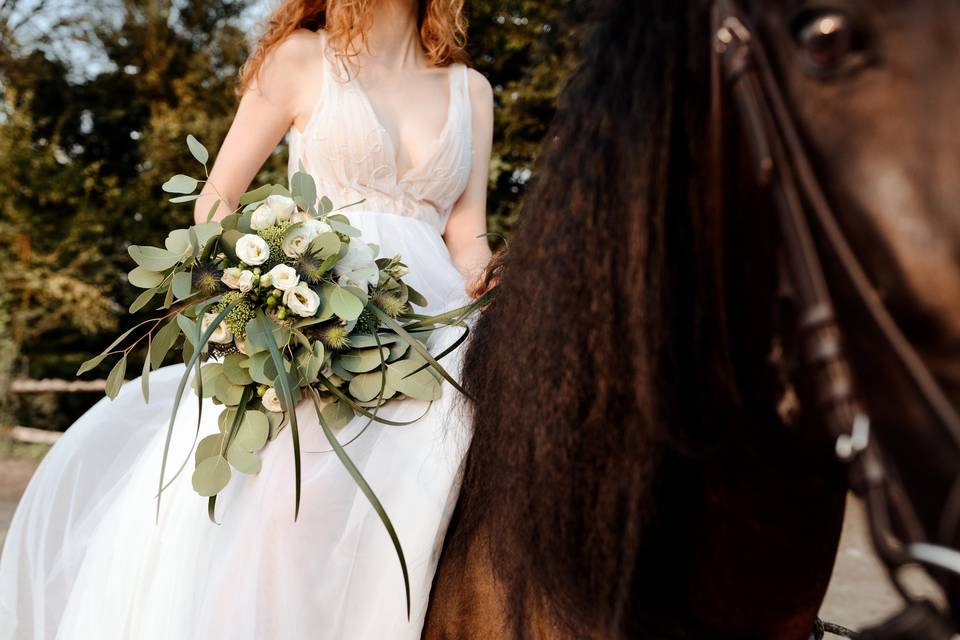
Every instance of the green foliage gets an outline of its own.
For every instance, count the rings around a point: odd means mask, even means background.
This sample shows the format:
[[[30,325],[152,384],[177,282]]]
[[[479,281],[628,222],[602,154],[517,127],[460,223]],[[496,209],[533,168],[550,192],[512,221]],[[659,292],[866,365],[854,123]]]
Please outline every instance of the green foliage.
[[[491,168],[488,214],[491,231],[506,234],[514,227],[526,187],[533,175],[534,165],[541,142],[554,115],[558,96],[566,79],[576,66],[578,45],[578,28],[586,14],[588,4],[571,0],[489,0],[466,3],[470,26],[468,51],[477,70],[487,77],[494,89],[495,105],[494,141]]]

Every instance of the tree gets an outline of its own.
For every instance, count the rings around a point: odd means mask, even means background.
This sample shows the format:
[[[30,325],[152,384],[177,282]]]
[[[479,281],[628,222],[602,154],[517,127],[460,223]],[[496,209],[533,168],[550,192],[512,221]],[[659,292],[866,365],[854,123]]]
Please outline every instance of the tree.
[[[578,28],[586,14],[586,7],[571,0],[505,0],[498,2],[469,2],[469,52],[477,69],[490,80],[495,92],[495,125],[488,212],[491,230],[508,234],[515,223],[526,185],[532,177],[537,151],[555,112],[557,97],[577,61]]]

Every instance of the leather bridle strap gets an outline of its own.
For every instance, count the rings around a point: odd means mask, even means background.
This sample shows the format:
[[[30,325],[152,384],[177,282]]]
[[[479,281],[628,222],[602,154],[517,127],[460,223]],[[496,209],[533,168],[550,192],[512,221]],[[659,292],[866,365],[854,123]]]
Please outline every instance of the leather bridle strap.
[[[856,293],[923,399],[960,449],[960,416],[920,356],[893,319],[849,244],[840,227],[811,165],[764,50],[755,40],[732,0],[719,0],[716,5],[721,15],[718,38],[729,37],[729,42],[717,41],[724,51],[718,52],[725,68],[727,81],[732,83],[743,113],[758,109],[756,105],[744,107],[743,102],[758,103],[757,96],[766,98],[769,122],[763,122],[763,118],[746,118],[750,137],[765,137],[768,151],[764,154],[763,143],[754,144],[759,164],[772,177],[778,168],[781,180],[772,191],[797,190],[786,182],[798,185],[817,220],[820,230],[853,286]],[[802,253],[806,255],[804,264],[797,264],[793,274],[800,279],[823,281],[816,250],[798,230],[796,240]],[[800,209],[799,217],[805,218],[802,206],[794,194],[782,196],[791,198],[790,207]],[[820,301],[822,297],[819,292],[813,292],[806,299]],[[791,173],[789,181],[782,179],[784,173]],[[810,309],[814,314],[827,312]]]
[[[712,27],[714,66],[715,93],[728,86],[733,95],[756,166],[760,183],[768,189],[778,210],[785,251],[800,313],[801,356],[813,375],[817,399],[831,433],[836,439],[836,455],[850,463],[854,488],[866,499],[874,544],[902,596],[913,605],[917,604],[898,579],[897,568],[913,561],[960,574],[960,555],[952,549],[927,544],[925,533],[902,486],[888,472],[869,429],[869,420],[855,390],[850,364],[842,348],[842,336],[806,213],[811,210],[821,233],[892,352],[948,434],[960,449],[960,417],[915,349],[896,324],[847,241],[814,172],[763,47],[756,40],[735,0],[717,0],[713,6]],[[722,98],[714,93],[714,128],[722,126]],[[907,543],[899,542],[891,516],[891,507]],[[922,608],[912,606],[907,609],[914,615]]]

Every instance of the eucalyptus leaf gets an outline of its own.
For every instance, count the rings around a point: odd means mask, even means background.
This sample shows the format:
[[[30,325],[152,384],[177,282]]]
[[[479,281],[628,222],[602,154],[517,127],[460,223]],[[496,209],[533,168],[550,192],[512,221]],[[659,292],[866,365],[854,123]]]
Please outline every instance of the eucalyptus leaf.
[[[333,209],[334,205],[330,198],[326,196],[322,196],[320,200],[319,207],[319,211],[320,215],[326,215],[330,213]]]
[[[273,185],[263,185],[263,186],[245,193],[240,197],[239,202],[240,206],[256,203],[266,199],[270,195],[272,194]]]
[[[152,289],[159,286],[163,282],[165,277],[163,273],[148,270],[139,265],[128,273],[128,280],[133,286],[144,289]]]
[[[240,403],[244,389],[244,386],[232,384],[225,374],[216,379],[214,383],[214,396],[224,404],[230,406],[234,406]]]
[[[165,239],[164,243],[166,250],[171,253],[182,257],[188,254],[191,248],[191,242],[189,230],[185,229],[175,229],[170,232]]]
[[[76,375],[81,375],[99,365],[102,360],[108,356],[112,350],[131,334],[135,330],[142,325],[138,325],[126,331],[112,342],[101,354],[84,362],[81,366]]]
[[[202,496],[207,497],[219,494],[228,484],[231,478],[230,465],[225,457],[218,455],[213,457],[206,458],[197,465],[193,473],[192,482],[195,491]]]
[[[205,364],[201,367],[199,379],[194,379],[193,387],[195,392],[199,392],[201,385],[203,393],[202,397],[207,398],[213,397],[214,393],[214,386],[218,378],[223,375],[223,364],[210,362]]]
[[[428,302],[426,298],[412,287],[405,282],[407,289],[408,302],[417,306],[424,307],[428,306]]]
[[[180,204],[189,202],[193,202],[197,200],[201,197],[198,193],[193,195],[188,195],[176,196],[169,199],[169,202],[175,204]]]
[[[298,171],[291,177],[291,189],[294,201],[304,210],[308,211],[316,206],[317,198],[316,184],[312,176],[302,171]]]
[[[226,456],[231,465],[238,471],[244,474],[251,475],[257,474],[261,471],[262,465],[262,461],[260,457],[254,453],[246,450],[235,442],[228,447]]]
[[[355,348],[368,348],[376,346],[379,338],[379,345],[389,345],[400,341],[399,335],[379,333],[377,339],[371,333],[356,333],[349,336],[350,344]]]
[[[222,228],[219,222],[207,222],[194,225],[189,230],[196,234],[198,246],[206,246],[209,242],[212,239],[222,232]]]
[[[180,255],[157,247],[132,245],[128,247],[128,253],[133,260],[140,266],[149,271],[161,272],[176,266],[180,261]]]
[[[127,362],[127,358],[125,354],[114,366],[107,377],[105,391],[106,395],[111,399],[115,399],[118,394],[120,389],[124,382],[124,378]]]
[[[170,178],[167,182],[163,183],[162,188],[166,193],[185,194],[190,194],[194,192],[199,184],[197,179],[183,174],[179,174]]]
[[[267,441],[270,430],[270,425],[266,414],[262,412],[248,409],[245,413],[240,425],[234,442],[245,450],[254,452],[258,451],[264,447]]]
[[[375,347],[364,349],[354,349],[336,358],[336,360],[341,367],[346,370],[353,373],[363,373],[368,372],[380,366],[382,361],[389,355],[389,348],[384,347],[382,348]]]
[[[192,290],[192,277],[190,272],[185,271],[174,274],[172,281],[172,287],[175,296],[179,301],[190,297]]]
[[[311,241],[309,249],[312,254],[319,258],[324,259],[330,256],[338,255],[341,249],[342,242],[337,234],[333,232],[326,232],[319,235]]]
[[[356,415],[347,402],[337,400],[329,403],[322,409],[322,415],[332,429],[339,429],[348,424]]]
[[[350,321],[358,319],[364,309],[364,304],[352,293],[341,287],[337,286],[330,291],[330,307],[335,315],[343,320]]]
[[[153,369],[159,368],[167,354],[175,342],[180,333],[180,329],[176,319],[171,319],[154,335],[151,356],[151,365]]]
[[[388,383],[384,386],[384,375],[382,371],[378,370],[367,373],[358,374],[349,382],[349,390],[351,395],[359,401],[364,402],[372,401],[380,395],[381,387],[383,387],[382,399],[388,399],[397,393]]]
[[[221,456],[223,445],[223,434],[213,434],[203,438],[197,445],[194,452],[195,464],[198,464],[208,458]]]
[[[177,314],[175,317],[177,322],[187,341],[196,348],[200,333],[199,333],[198,322],[182,314]]]
[[[154,298],[157,294],[159,290],[155,288],[140,293],[130,306],[128,310],[130,314],[134,314],[138,312],[148,305]]]
[[[355,374],[346,370],[342,366],[339,362],[338,358],[333,358],[331,361],[331,367],[334,373],[343,380],[348,381],[352,380]]]
[[[417,400],[430,401],[438,400],[441,395],[441,387],[439,381],[427,370],[419,370],[422,364],[422,360],[416,359],[409,359],[387,364],[387,378],[389,386],[409,397]]]
[[[190,151],[194,158],[201,164],[206,165],[209,159],[209,153],[205,147],[191,134],[187,136],[187,144]]]
[[[252,383],[253,381],[248,368],[244,368],[241,364],[247,361],[247,357],[239,353],[235,353],[225,356],[223,363],[223,372],[230,382],[235,385],[245,386]]]
[[[336,231],[350,237],[360,237],[362,232],[358,229],[345,222],[343,222],[331,216],[328,220],[328,224]]]

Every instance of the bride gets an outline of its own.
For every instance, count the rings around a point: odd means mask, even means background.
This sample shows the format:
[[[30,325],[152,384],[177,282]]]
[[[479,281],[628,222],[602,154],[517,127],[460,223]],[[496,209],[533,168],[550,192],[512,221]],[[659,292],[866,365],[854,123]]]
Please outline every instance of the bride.
[[[0,639],[125,640],[228,638],[232,640],[324,638],[377,639],[419,638],[440,549],[457,494],[460,465],[469,442],[469,425],[454,389],[445,383],[441,400],[430,405],[409,399],[387,403],[380,415],[395,422],[424,417],[409,427],[373,425],[346,449],[384,505],[397,530],[409,566],[412,606],[408,619],[402,577],[394,549],[377,516],[328,447],[309,406],[298,407],[304,450],[303,505],[295,523],[291,442],[287,429],[263,452],[263,471],[234,479],[217,501],[217,526],[206,517],[206,501],[195,495],[185,472],[164,493],[159,520],[155,518],[155,493],[165,428],[183,365],[167,367],[153,373],[150,403],[143,402],[138,383],[127,384],[113,403],[104,399],[77,422],[51,450],[22,498],[0,559]],[[402,255],[411,270],[406,279],[429,299],[429,314],[460,305],[490,258],[485,233],[486,189],[492,137],[492,91],[485,78],[465,65],[463,0],[285,0],[275,12],[242,74],[240,105],[196,210],[203,219],[218,197],[226,201],[217,214],[226,216],[285,133],[288,137],[290,174],[302,166],[337,205],[365,201],[345,211],[366,241],[380,244],[382,256]],[[188,459],[196,430],[198,403],[184,400],[175,428],[170,460]],[[215,407],[203,406],[200,437],[217,431]],[[357,435],[366,422],[358,417],[338,434],[343,443]],[[428,346],[440,350],[456,336],[439,331]],[[451,373],[460,370],[457,350],[443,361]]]

